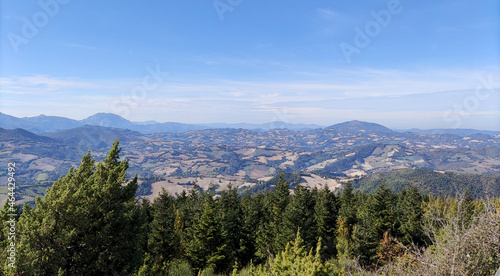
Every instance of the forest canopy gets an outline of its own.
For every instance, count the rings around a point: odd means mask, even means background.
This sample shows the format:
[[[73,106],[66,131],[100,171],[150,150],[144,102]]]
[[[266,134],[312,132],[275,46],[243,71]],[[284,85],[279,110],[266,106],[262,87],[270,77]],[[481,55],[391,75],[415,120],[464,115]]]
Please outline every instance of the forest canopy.
[[[126,180],[128,160],[121,160],[119,144],[116,140],[104,161],[96,162],[88,152],[77,169],[72,168],[51,187],[44,198],[37,198],[35,206],[25,205],[18,209],[15,268],[4,263],[3,275],[268,275],[314,275],[375,274],[385,273],[393,275],[492,275],[500,265],[500,203],[498,199],[474,199],[468,189],[455,197],[423,196],[416,186],[410,185],[394,193],[383,180],[371,194],[354,191],[352,183],[347,183],[341,192],[335,193],[326,187],[311,189],[298,183],[290,183],[280,174],[272,191],[240,195],[232,185],[217,196],[213,187],[205,191],[196,187],[175,197],[165,190],[152,202],[136,197],[137,177]],[[3,260],[7,260],[9,224],[4,224],[0,240]],[[6,203],[0,214],[6,222],[9,211]]]

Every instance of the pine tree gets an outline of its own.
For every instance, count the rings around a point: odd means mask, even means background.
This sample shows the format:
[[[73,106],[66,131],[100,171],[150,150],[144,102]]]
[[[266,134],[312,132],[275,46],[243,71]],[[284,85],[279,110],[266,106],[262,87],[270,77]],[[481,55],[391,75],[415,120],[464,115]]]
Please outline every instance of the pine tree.
[[[423,211],[421,207],[422,197],[415,186],[411,185],[400,193],[398,201],[398,234],[399,241],[408,246],[414,243],[417,245],[422,246],[425,240],[425,236],[423,231],[422,222]]]
[[[176,254],[179,250],[180,240],[175,230],[175,225],[176,214],[174,204],[174,198],[164,189],[160,194],[158,198],[155,199],[152,205],[152,217],[153,219],[150,225],[151,230],[148,236],[148,249],[147,253],[149,262],[151,262],[152,271],[157,275],[161,275],[165,273],[170,263],[176,256]]]
[[[374,197],[364,194],[360,194],[360,198],[359,200],[360,204],[357,215],[357,222],[352,231],[352,235],[354,244],[354,249],[355,255],[359,258],[359,262],[364,265],[369,265],[377,263],[377,249],[379,242],[383,234],[379,234],[380,224],[376,215],[376,202]]]
[[[463,219],[461,221],[464,227],[468,227],[470,224],[474,215],[475,206],[474,205],[474,200],[472,197],[470,188],[467,188],[465,192],[462,197],[458,199],[460,202],[460,211],[462,214]]]
[[[355,224],[357,223],[357,212],[356,199],[353,190],[352,183],[349,181],[343,189],[340,195],[339,200],[339,217],[337,220],[337,234],[336,243],[337,254],[338,258],[345,258],[352,257],[355,253],[355,247],[353,233]]]
[[[20,236],[18,251],[19,261],[18,270],[30,275],[114,275],[130,273],[139,266],[142,256],[142,245],[145,221],[145,217],[137,203],[135,195],[137,187],[137,177],[126,183],[126,172],[129,160],[119,161],[120,150],[116,141],[105,160],[95,165],[95,161],[90,156],[90,152],[82,158],[81,164],[77,170],[71,168],[68,174],[56,181],[47,193],[44,199],[36,198],[36,208],[25,208],[20,218],[18,228]]]
[[[253,259],[257,260],[255,255],[257,248],[257,234],[259,227],[264,220],[263,219],[264,212],[263,209],[263,199],[264,197],[262,193],[252,196],[247,192],[242,199],[241,203],[243,215],[243,221],[242,232],[243,236],[240,245],[240,261],[243,265],[250,262]]]
[[[336,246],[337,254],[337,259],[344,259],[352,257],[354,253],[354,244],[352,236],[352,232],[351,234],[345,218],[340,215],[337,220]]]
[[[325,187],[317,193],[317,197],[315,206],[314,211],[314,218],[316,225],[317,232],[317,236],[321,238],[326,251],[325,257],[330,257],[336,255],[335,241],[336,235],[336,223],[338,215],[338,206],[336,197],[334,193],[330,191],[326,184]]]
[[[356,222],[356,206],[355,197],[353,191],[352,183],[349,181],[344,188],[340,196],[340,204],[339,213],[346,221],[347,227],[349,228],[349,232],[351,232],[353,227]]]
[[[314,219],[314,210],[315,202],[309,190],[298,182],[295,190],[290,202],[285,211],[283,217],[283,224],[281,234],[276,239],[281,239],[280,243],[285,244],[294,239],[299,228],[301,228],[303,233],[303,238],[306,248],[310,248],[314,247],[317,240],[317,234],[316,225]]]
[[[274,260],[270,260],[269,274],[274,275],[286,275],[321,276],[331,275],[333,268],[330,264],[323,262],[321,256],[321,237],[318,241],[315,249],[315,254],[313,254],[313,248],[307,249],[304,244],[299,231],[298,229],[295,240],[288,242],[284,250],[277,254],[276,258]]]
[[[244,239],[243,226],[243,213],[236,189],[229,185],[228,189],[223,191],[219,199],[221,223],[222,229],[225,238],[226,252],[225,250],[226,262],[225,267],[229,269],[231,267],[237,262],[241,262],[242,257],[240,252],[242,244],[242,240]]]
[[[224,254],[226,251],[225,237],[222,228],[220,217],[218,216],[217,203],[213,198],[214,194],[211,189],[203,195],[204,201],[204,209],[200,218],[196,225],[193,228],[193,238],[189,243],[186,249],[186,254],[192,265],[194,270],[197,272],[204,268],[211,269],[215,271],[221,271],[226,260]]]
[[[376,218],[375,227],[377,232],[382,239],[383,232],[389,231],[389,233],[394,234],[395,220],[396,220],[395,213],[395,208],[396,196],[392,193],[390,189],[386,188],[385,181],[382,181],[381,185],[379,186],[375,195],[374,196],[375,201],[374,210],[374,214]]]
[[[285,212],[288,207],[290,200],[289,182],[284,179],[284,173],[282,171],[279,176],[278,182],[273,193],[272,201],[272,205],[270,227],[274,239],[271,252],[273,253],[277,253],[283,250],[288,242],[288,238],[284,232],[283,234],[283,220]]]
[[[256,232],[256,237],[255,244],[256,250],[255,254],[257,258],[255,261],[258,263],[266,260],[272,252],[274,247],[274,243],[275,237],[273,225],[273,216],[272,212],[273,208],[273,203],[274,193],[267,191],[262,198],[262,212],[258,226]],[[258,196],[255,197],[258,198]]]

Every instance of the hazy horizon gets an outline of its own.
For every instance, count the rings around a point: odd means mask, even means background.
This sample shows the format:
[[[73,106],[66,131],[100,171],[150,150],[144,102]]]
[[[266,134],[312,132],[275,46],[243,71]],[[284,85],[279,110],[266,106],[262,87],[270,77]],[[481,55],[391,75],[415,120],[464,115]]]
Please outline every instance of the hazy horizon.
[[[213,125],[257,125],[263,125],[277,123],[300,125],[304,125],[315,126],[319,128],[325,128],[337,124],[354,121],[360,121],[362,122],[378,124],[393,130],[396,131],[406,131],[416,129],[423,130],[447,129],[451,130],[470,129],[486,131],[496,131],[500,132],[500,129],[491,129],[469,128],[419,128],[410,126],[402,128],[393,127],[374,121],[358,120],[354,120],[339,121],[324,125],[313,123],[295,123],[277,120],[278,121],[273,121],[258,123],[239,122],[235,123],[219,122],[197,123],[188,122],[166,121],[157,121],[153,120],[143,121],[129,121],[136,124],[148,124],[175,123],[197,125],[201,126],[206,125],[206,126]],[[82,119],[77,119],[64,116],[59,116],[44,114],[40,114],[35,116],[15,117],[20,119],[24,119],[38,117],[42,116],[51,117],[56,117],[69,119],[73,120],[80,121],[87,119],[95,115],[102,114],[110,114],[118,116],[117,114],[106,112],[100,112],[89,116]],[[13,117],[13,115],[0,112],[0,114],[8,115]],[[127,120],[127,119],[120,116],[120,117]]]

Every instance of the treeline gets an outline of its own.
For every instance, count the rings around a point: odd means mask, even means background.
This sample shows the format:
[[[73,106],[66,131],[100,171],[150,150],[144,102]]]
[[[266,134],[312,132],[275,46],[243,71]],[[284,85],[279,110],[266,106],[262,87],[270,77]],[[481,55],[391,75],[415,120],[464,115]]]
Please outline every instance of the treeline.
[[[472,198],[496,197],[500,197],[500,175],[482,174],[471,174],[448,172],[438,172],[434,170],[426,168],[406,168],[384,172],[379,172],[354,180],[353,187],[362,192],[374,193],[382,182],[386,182],[386,186],[395,192],[399,192],[410,185],[414,185],[422,192],[426,194],[443,196],[450,195],[454,195],[459,191],[464,191],[469,190]]]
[[[373,195],[354,192],[349,182],[341,193],[334,193],[327,188],[309,189],[297,183],[294,191],[290,192],[290,184],[281,175],[272,191],[252,195],[248,193],[241,197],[232,186],[215,196],[214,188],[204,191],[196,187],[175,197],[164,190],[153,202],[136,199],[137,178],[126,182],[127,160],[120,161],[118,143],[116,141],[106,159],[98,164],[87,153],[78,169],[72,169],[49,189],[45,198],[36,200],[36,207],[26,205],[20,210],[16,226],[15,269],[8,265],[12,260],[7,260],[9,226],[4,224],[0,241],[5,275],[285,275],[332,275],[378,273],[417,275],[461,274],[490,275],[500,264],[500,202],[473,200],[468,192],[460,198],[424,198],[413,185],[396,194],[381,184]],[[0,213],[4,222],[10,219],[8,201]]]

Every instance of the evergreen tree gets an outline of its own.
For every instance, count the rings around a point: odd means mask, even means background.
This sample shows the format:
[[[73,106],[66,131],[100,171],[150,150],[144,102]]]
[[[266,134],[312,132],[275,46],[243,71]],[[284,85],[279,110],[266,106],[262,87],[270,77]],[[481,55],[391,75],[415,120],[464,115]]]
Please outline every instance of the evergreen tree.
[[[204,268],[208,268],[217,271],[221,271],[226,261],[224,254],[226,251],[225,237],[222,228],[220,217],[218,216],[217,203],[213,198],[214,194],[212,190],[204,194],[204,209],[199,220],[193,229],[193,238],[189,243],[186,249],[186,254],[192,265],[194,270],[197,272]]]
[[[356,222],[356,206],[355,197],[353,191],[352,183],[349,181],[344,188],[340,196],[340,204],[339,213],[346,221],[346,225],[348,228],[350,233],[352,232],[352,228]]]
[[[384,232],[389,231],[389,233],[394,234],[395,220],[395,208],[396,196],[392,193],[390,189],[386,188],[385,181],[382,181],[381,185],[379,186],[375,195],[374,196],[375,201],[374,210],[374,214],[376,218],[375,225],[376,230],[381,239]]]
[[[355,256],[359,257],[359,262],[364,265],[369,265],[377,263],[377,247],[382,236],[379,232],[380,228],[380,223],[376,215],[376,202],[373,196],[369,196],[365,194],[360,194],[359,204],[357,216],[357,224],[354,226],[352,234],[353,238]]]
[[[330,264],[323,262],[321,256],[321,237],[318,241],[315,249],[315,254],[313,254],[313,248],[308,249],[304,245],[299,231],[298,230],[294,241],[290,241],[286,246],[284,250],[277,254],[276,258],[274,260],[270,260],[269,274],[274,275],[295,275],[314,276],[331,275],[333,268]]]
[[[423,211],[421,207],[422,197],[415,186],[411,185],[400,193],[398,201],[398,233],[399,241],[408,246],[409,246],[413,243],[422,246],[425,240],[425,236],[423,231],[422,222]]]
[[[255,254],[257,258],[256,261],[258,263],[266,260],[269,256],[269,254],[272,254],[275,237],[274,230],[272,227],[273,218],[272,214],[274,193],[266,192],[262,198],[262,214],[257,229],[255,246],[256,250]]]
[[[309,190],[298,182],[290,203],[285,210],[283,217],[283,225],[281,233],[277,238],[283,240],[279,242],[286,244],[294,239],[299,228],[302,228],[304,244],[306,248],[310,248],[314,247],[317,240],[317,232],[314,217],[314,210],[315,202]]]
[[[241,262],[242,256],[241,248],[244,237],[243,228],[243,213],[236,189],[235,190],[230,184],[227,190],[222,191],[219,201],[222,230],[225,238],[226,251],[225,252],[226,260],[225,267],[228,269],[232,267],[236,262]]]
[[[250,262],[253,259],[258,260],[254,258],[256,253],[257,247],[257,234],[259,227],[264,220],[263,219],[264,212],[263,209],[263,194],[259,194],[252,196],[247,192],[242,199],[241,203],[243,214],[243,222],[242,231],[243,237],[240,246],[240,258],[241,264],[245,264]]]
[[[344,259],[348,258],[353,257],[354,251],[354,246],[353,238],[350,232],[349,227],[347,224],[347,220],[341,215],[338,216],[337,223],[336,243],[337,257],[339,259]]]
[[[469,187],[462,196],[459,196],[460,206],[460,211],[462,214],[463,220],[462,218],[461,222],[463,225],[463,227],[468,227],[470,224],[474,215],[475,206],[474,205],[474,201],[472,197],[470,187]]]
[[[151,229],[148,238],[148,244],[147,261],[151,263],[150,265],[154,274],[159,275],[165,274],[171,261],[176,257],[176,254],[179,250],[180,240],[175,230],[175,226],[176,212],[174,204],[174,198],[164,189],[160,194],[158,198],[155,199],[152,205],[152,217],[153,219],[150,225]]]
[[[361,264],[366,265],[375,265],[378,259],[377,250],[381,239],[383,238],[384,232],[388,232],[388,234],[394,233],[395,223],[395,203],[396,198],[392,192],[386,187],[384,181],[378,188],[376,194],[372,196],[364,194],[360,194],[359,200],[360,204],[357,214],[357,220],[358,222],[353,230],[353,234],[355,245],[355,251]]]
[[[287,233],[283,233],[283,221],[285,212],[288,207],[290,201],[290,197],[289,184],[284,178],[283,172],[280,172],[278,182],[273,193],[272,201],[272,205],[270,226],[272,233],[272,237],[274,238],[273,245],[271,252],[275,254],[283,250],[288,242],[288,238]]]
[[[338,206],[336,197],[334,193],[330,191],[326,184],[325,187],[318,192],[316,198],[316,202],[314,210],[314,218],[316,225],[317,233],[317,237],[320,237],[322,239],[324,248],[326,251],[325,257],[330,257],[336,255],[335,244],[336,230],[336,223],[338,215]]]
[[[339,198],[339,217],[337,220],[337,234],[336,243],[337,255],[339,258],[346,257],[352,257],[355,253],[355,247],[353,233],[354,227],[357,221],[357,212],[356,199],[353,190],[352,184],[349,180],[345,186],[342,191]]]
[[[95,161],[90,156],[90,152],[84,156],[78,169],[71,168],[68,174],[56,181],[47,193],[44,199],[36,198],[36,208],[24,208],[17,229],[20,237],[18,251],[19,261],[17,269],[31,275],[115,275],[132,273],[139,265],[142,257],[142,245],[145,221],[145,216],[136,201],[137,177],[126,183],[126,172],[129,160],[119,161],[118,141],[116,141],[105,160],[95,165]]]

